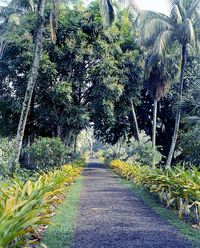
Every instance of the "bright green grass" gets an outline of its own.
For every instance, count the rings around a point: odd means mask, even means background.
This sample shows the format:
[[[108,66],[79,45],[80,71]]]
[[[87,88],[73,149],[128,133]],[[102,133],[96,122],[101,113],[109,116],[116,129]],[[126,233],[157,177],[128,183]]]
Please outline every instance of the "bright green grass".
[[[139,198],[147,205],[156,211],[162,218],[166,220],[178,230],[180,234],[181,234],[191,241],[193,244],[194,248],[200,248],[200,231],[198,230],[193,229],[190,225],[185,222],[181,221],[176,214],[172,211],[165,208],[160,204],[156,200],[152,195],[143,188],[138,186],[137,184],[132,181],[130,181],[123,179],[119,178],[119,182],[121,183],[133,191],[135,195]]]
[[[71,185],[70,188],[69,192],[67,192],[67,197],[64,202],[58,209],[56,214],[51,220],[54,224],[50,226],[48,228],[43,241],[47,246],[49,248],[68,248],[70,245],[74,237],[75,228],[76,222],[76,218],[79,205],[80,194],[82,186],[83,177],[81,175],[76,182],[74,183],[76,184]]]

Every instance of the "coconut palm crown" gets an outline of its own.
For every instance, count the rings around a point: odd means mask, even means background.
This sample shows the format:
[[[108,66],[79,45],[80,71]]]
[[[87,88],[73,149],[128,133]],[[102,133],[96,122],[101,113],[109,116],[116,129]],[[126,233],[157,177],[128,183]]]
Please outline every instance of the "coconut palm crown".
[[[178,102],[181,107],[182,96],[183,92],[184,75],[186,66],[187,58],[187,49],[189,45],[198,45],[198,39],[200,28],[200,0],[195,0],[191,1],[185,0],[173,0],[171,6],[172,6],[169,17],[164,14],[151,11],[142,11],[138,18],[138,22],[140,29],[140,37],[138,41],[141,45],[147,48],[151,49],[154,54],[161,58],[165,56],[172,46],[173,48],[175,43],[176,44],[180,45],[182,50],[181,55],[181,61]],[[169,168],[171,165],[172,160],[175,149],[179,129],[181,114],[181,108],[178,108],[177,111],[173,137],[167,161],[166,167]]]
[[[0,17],[2,20],[2,22],[13,22],[17,24],[21,23],[20,22],[20,16],[24,13],[31,12],[35,12],[36,10],[37,5],[35,4],[33,0],[11,0],[10,2],[9,0],[7,6],[1,6],[0,4]]]
[[[141,11],[138,20],[139,27],[141,28],[140,38],[138,40],[140,44],[147,48],[152,48],[155,53],[163,57],[175,41],[180,44],[185,46],[189,44],[192,45],[198,45],[198,37],[200,29],[200,0],[193,1],[193,2],[181,0],[177,1],[172,1],[172,7],[169,16],[164,14],[151,11]]]

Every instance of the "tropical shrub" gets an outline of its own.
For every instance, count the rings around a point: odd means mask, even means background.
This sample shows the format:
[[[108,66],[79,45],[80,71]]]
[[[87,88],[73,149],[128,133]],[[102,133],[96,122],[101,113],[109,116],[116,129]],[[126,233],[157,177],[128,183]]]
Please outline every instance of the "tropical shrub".
[[[152,192],[156,192],[159,196],[163,204],[164,204],[169,208],[173,208],[179,210],[179,216],[181,219],[183,214],[190,215],[200,224],[199,217],[200,219],[200,173],[196,168],[186,169],[183,167],[178,166],[171,169],[165,170],[165,169],[147,166],[143,166],[138,163],[132,165],[128,163],[119,160],[115,160],[110,162],[111,168],[121,176],[129,180],[134,180],[137,184],[142,185],[148,189]]]
[[[142,163],[142,164],[151,166],[154,164],[159,164],[160,161],[161,163],[162,157],[162,156],[160,152],[156,149],[156,150],[153,149],[152,144],[150,140],[146,141],[148,142],[143,142],[139,143],[138,141],[132,142],[132,154],[134,155],[129,157],[131,158],[127,159],[131,162],[133,162],[133,161]]]
[[[100,158],[98,159],[107,158],[118,159],[130,162],[131,163],[135,163],[139,162],[145,165],[147,165],[151,166],[155,164],[159,164],[162,160],[162,156],[160,152],[156,149],[156,150],[153,149],[151,139],[143,130],[140,134],[140,142],[139,142],[133,138],[126,140],[128,139],[120,139],[115,145],[111,146],[105,146],[104,149],[100,150],[96,153],[95,152],[95,157]]]
[[[8,160],[10,156],[14,145],[14,141],[12,139],[4,138],[0,138],[0,174],[4,174],[3,175],[8,173]]]
[[[46,225],[50,223],[49,219],[52,212],[52,206],[54,206],[61,202],[63,198],[61,196],[64,192],[67,186],[71,184],[80,173],[80,168],[69,165],[65,165],[58,169],[44,173],[43,173],[34,181],[30,179],[24,183],[22,180],[16,177],[9,180],[0,182],[0,247],[21,247],[35,242],[36,240],[30,238],[34,233],[38,225]]]
[[[80,157],[71,162],[72,166],[77,167],[84,167],[86,163],[86,159],[82,157]]]
[[[59,138],[58,138],[38,137],[30,147],[26,147],[24,150],[25,153],[30,156],[30,159],[32,167],[40,169],[49,168],[56,166],[60,164],[63,164],[67,162],[67,151],[65,147],[60,138]]]

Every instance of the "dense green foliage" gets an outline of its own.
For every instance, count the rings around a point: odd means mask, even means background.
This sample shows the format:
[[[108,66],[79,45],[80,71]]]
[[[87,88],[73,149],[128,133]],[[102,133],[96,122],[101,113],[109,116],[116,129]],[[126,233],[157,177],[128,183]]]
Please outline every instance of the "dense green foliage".
[[[94,2],[86,9],[79,5],[72,8],[62,4],[58,6],[59,27],[57,31],[57,42],[54,46],[49,37],[50,28],[48,20],[49,7],[46,8],[46,14],[44,38],[44,46],[40,70],[33,96],[25,132],[24,144],[31,143],[39,136],[60,137],[65,146],[73,150],[76,143],[77,135],[93,120],[95,128],[95,134],[104,141],[114,144],[129,131],[131,136],[135,132],[131,113],[130,98],[133,98],[136,106],[139,102],[139,97],[142,86],[143,73],[141,52],[132,38],[135,32],[126,12],[122,12],[118,21],[110,30],[104,30],[98,4]],[[2,53],[0,64],[1,99],[0,108],[2,119],[0,117],[1,135],[6,136],[16,133],[17,125],[30,68],[33,59],[32,55],[35,14],[22,15],[19,25],[2,25],[3,38],[2,43],[6,38],[6,45]]]
[[[64,145],[61,141],[60,138],[44,138],[40,137],[33,142],[30,147],[26,147],[24,150],[25,154],[29,157],[29,166],[36,169],[41,169],[50,168],[60,165],[58,164],[63,164],[68,161],[67,160],[67,151]]]
[[[129,147],[133,137],[137,138],[136,125],[131,106],[132,99],[140,132],[144,131],[149,136],[156,136],[156,144],[164,162],[168,154],[174,130],[174,124],[177,119],[177,101],[180,109],[180,98],[178,80],[176,76],[180,73],[181,57],[179,47],[181,40],[176,36],[178,43],[171,40],[173,33],[168,29],[173,26],[169,18],[175,18],[175,22],[180,26],[180,30],[186,46],[193,40],[192,27],[184,18],[180,22],[178,12],[181,8],[195,17],[191,21],[196,30],[194,20],[198,20],[199,3],[174,2],[170,17],[152,12],[142,12],[139,19],[139,28],[134,21],[138,10],[134,13],[119,8],[115,16],[115,22],[106,29],[103,26],[103,20],[98,2],[93,2],[85,7],[80,1],[71,4],[61,3],[56,4],[58,22],[56,33],[56,43],[51,40],[52,28],[50,17],[51,6],[48,2],[45,6],[44,32],[42,57],[36,84],[31,102],[23,143],[24,147],[29,146],[40,136],[45,137],[59,137],[67,149],[68,154],[76,153],[78,136],[82,131],[93,123],[95,137],[103,142],[112,146],[117,145],[123,140]],[[8,7],[1,8],[1,15],[4,19],[0,26],[1,30],[0,71],[0,136],[5,137],[12,137],[16,134],[18,123],[28,79],[33,60],[33,55],[36,12],[36,1],[32,7],[28,1],[23,13],[21,1],[14,7],[19,19],[13,20],[14,8],[11,12],[12,1]],[[190,91],[190,86],[198,89],[199,72],[198,59],[195,55],[195,49],[187,47],[187,59],[184,66],[183,92],[188,98],[182,106],[182,116],[199,115],[188,106],[192,99],[196,97],[194,92]],[[191,130],[182,120],[179,133],[189,131],[184,135],[178,136],[182,141],[177,144],[174,157],[176,163],[182,160],[191,161],[190,155],[198,165],[198,145],[195,140],[191,150],[184,145],[190,134]],[[21,163],[27,164],[27,155],[22,152],[21,157]],[[157,118],[153,120],[153,113],[155,107],[157,103]],[[170,35],[168,43],[164,35],[165,29]],[[170,48],[167,44],[172,41],[173,45]],[[164,27],[162,21],[169,24]],[[150,23],[156,24],[150,28]],[[141,147],[146,145],[137,143]],[[156,25],[160,25],[160,30]],[[194,128],[196,131],[197,123]]]
[[[0,6],[0,187],[0,240],[0,247],[21,247],[22,243],[27,244],[37,225],[48,223],[51,202],[57,202],[64,185],[72,183],[74,178],[80,173],[78,168],[84,165],[84,159],[79,159],[80,155],[112,158],[121,160],[112,162],[112,167],[123,176],[136,182],[159,194],[162,202],[168,207],[178,209],[180,216],[190,214],[199,222],[200,200],[199,196],[200,112],[199,96],[200,92],[200,62],[196,48],[199,44],[200,16],[200,0],[186,1],[182,0],[172,1],[170,16],[150,11],[139,11],[132,1],[130,8],[122,8],[115,2],[115,9],[111,1],[94,1],[85,7],[82,1],[45,1],[44,18],[38,17],[39,7],[43,1],[31,0],[5,1],[4,6]],[[34,76],[33,63],[37,60],[36,47],[40,43],[41,59],[38,55],[38,72]],[[25,106],[28,114],[23,117],[25,132],[20,129],[19,120]],[[28,86],[33,77],[36,81],[32,86],[33,91],[29,96],[30,104],[26,101],[27,92],[32,92]],[[58,169],[58,166],[72,160],[72,167],[66,166]],[[174,169],[164,170],[167,161],[168,169],[173,157]],[[15,152],[19,148],[20,160],[15,158]],[[13,139],[17,132],[21,139]],[[183,163],[186,168],[176,166]],[[36,40],[40,32],[40,42]],[[16,167],[12,162],[16,160]]]
[[[0,174],[7,174],[9,172],[8,169],[8,161],[11,154],[12,148],[13,150],[13,145],[14,141],[12,139],[6,138],[1,138],[0,141]]]

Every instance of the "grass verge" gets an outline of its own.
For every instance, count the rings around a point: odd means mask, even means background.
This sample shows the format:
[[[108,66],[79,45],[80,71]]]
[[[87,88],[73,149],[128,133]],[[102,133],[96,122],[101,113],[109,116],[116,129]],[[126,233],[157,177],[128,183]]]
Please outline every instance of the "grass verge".
[[[138,186],[136,183],[120,178],[117,181],[133,191],[134,194],[139,198],[147,205],[152,208],[156,212],[157,212],[160,217],[166,220],[173,226],[177,229],[178,232],[184,236],[193,243],[194,248],[200,248],[200,231],[193,228],[188,224],[185,222],[180,220],[176,214],[171,210],[169,210],[163,207],[155,198],[155,197],[148,192],[143,188]],[[111,169],[112,173],[114,172]]]
[[[74,236],[76,221],[77,214],[79,205],[80,195],[81,190],[82,186],[83,177],[81,175],[74,184],[70,186],[70,189],[68,193],[67,191],[67,196],[63,204],[58,208],[57,213],[51,220],[54,224],[48,227],[48,228],[45,234],[43,242],[47,245],[48,248],[63,248],[63,247],[67,248],[70,246]]]

